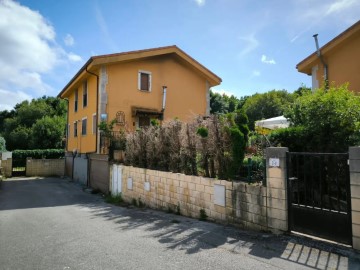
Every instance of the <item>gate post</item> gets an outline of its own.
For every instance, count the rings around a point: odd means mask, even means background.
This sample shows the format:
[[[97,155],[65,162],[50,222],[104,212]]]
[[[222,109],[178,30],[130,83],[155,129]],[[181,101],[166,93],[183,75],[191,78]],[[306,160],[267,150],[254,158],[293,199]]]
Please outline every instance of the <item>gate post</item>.
[[[351,204],[352,230],[353,248],[359,250],[360,250],[360,147],[349,147],[349,158],[350,180],[350,184]]]
[[[287,167],[286,154],[288,151],[288,147],[268,147],[265,152],[266,158],[266,166],[267,170],[266,175],[266,182],[267,184],[266,189],[267,199],[266,197],[267,215],[267,223],[268,229],[274,233],[282,233],[288,231],[288,213],[287,190]]]

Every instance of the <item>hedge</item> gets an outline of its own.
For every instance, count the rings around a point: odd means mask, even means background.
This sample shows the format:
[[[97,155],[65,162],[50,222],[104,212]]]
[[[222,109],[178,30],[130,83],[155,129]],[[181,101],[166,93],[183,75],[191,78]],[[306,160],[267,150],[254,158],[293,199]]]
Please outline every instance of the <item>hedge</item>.
[[[33,150],[16,150],[12,151],[12,158],[15,159],[24,159],[28,157],[30,157],[34,159],[55,159],[64,158],[65,154],[65,153],[64,149],[37,149]]]

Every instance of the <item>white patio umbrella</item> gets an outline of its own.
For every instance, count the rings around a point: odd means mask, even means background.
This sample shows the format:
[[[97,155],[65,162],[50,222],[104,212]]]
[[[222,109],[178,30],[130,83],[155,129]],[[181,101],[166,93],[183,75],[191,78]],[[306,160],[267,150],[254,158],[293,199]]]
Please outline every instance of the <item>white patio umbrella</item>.
[[[272,130],[279,128],[284,128],[289,127],[289,121],[283,116],[279,116],[277,117],[271,118],[263,120],[256,121],[255,124],[256,127],[269,129]]]

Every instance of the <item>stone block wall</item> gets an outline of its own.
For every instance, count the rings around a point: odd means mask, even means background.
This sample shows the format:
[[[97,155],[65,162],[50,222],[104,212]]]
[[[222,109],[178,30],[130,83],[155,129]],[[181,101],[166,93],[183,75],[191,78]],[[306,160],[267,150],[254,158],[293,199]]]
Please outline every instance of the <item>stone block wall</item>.
[[[200,210],[204,209],[209,219],[214,221],[231,223],[244,228],[259,230],[286,231],[282,218],[288,218],[282,216],[282,202],[275,196],[281,196],[282,192],[268,192],[266,187],[239,182],[233,182],[202,177],[191,176],[175,173],[158,171],[127,166],[122,166],[122,196],[126,201],[131,202],[135,199],[152,208],[166,210],[170,209],[175,212],[179,209],[182,215],[196,218],[200,218]]]
[[[287,193],[286,164],[286,153],[288,152],[288,148],[284,147],[271,147],[266,149],[267,165],[267,179],[266,200],[267,210],[267,223],[270,230],[275,233],[280,233],[288,230],[288,210]],[[270,161],[275,161],[274,164],[270,164]]]
[[[360,250],[360,147],[349,147],[349,156],[350,178],[350,193],[351,191],[352,222],[353,248],[359,250]]]
[[[63,159],[37,159],[27,158],[26,165],[26,176],[30,177],[31,176],[44,176],[42,177],[51,176],[64,176],[65,160]]]
[[[74,158],[75,158],[72,152],[66,152],[65,155],[65,176],[72,178],[73,176],[73,172]]]
[[[109,157],[108,155],[96,154],[91,154],[89,157],[90,162],[89,167],[90,165],[89,172],[89,186],[94,189],[96,190],[100,190],[102,193],[107,194],[109,193]]]
[[[1,160],[1,164],[3,175],[8,178],[12,176],[12,160],[10,157],[9,159],[3,160]]]

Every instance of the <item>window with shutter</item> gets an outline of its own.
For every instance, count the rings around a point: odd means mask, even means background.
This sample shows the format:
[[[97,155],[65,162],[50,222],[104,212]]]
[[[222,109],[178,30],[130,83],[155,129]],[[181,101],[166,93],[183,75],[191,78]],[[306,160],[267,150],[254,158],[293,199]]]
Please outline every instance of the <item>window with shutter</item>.
[[[77,112],[78,110],[78,89],[75,90],[74,106],[74,111]]]
[[[82,133],[80,134],[85,135],[87,134],[87,118],[83,118],[82,121]]]
[[[74,125],[74,137],[77,137],[77,123],[75,120]]]
[[[138,125],[141,129],[141,127],[146,127],[150,126],[150,117],[148,116],[139,116],[138,121]]]
[[[83,107],[87,107],[88,92],[88,88],[87,81],[84,81],[83,86]]]
[[[142,91],[146,91],[150,92],[151,90],[151,73],[146,71],[139,71],[138,84],[138,89]]]

